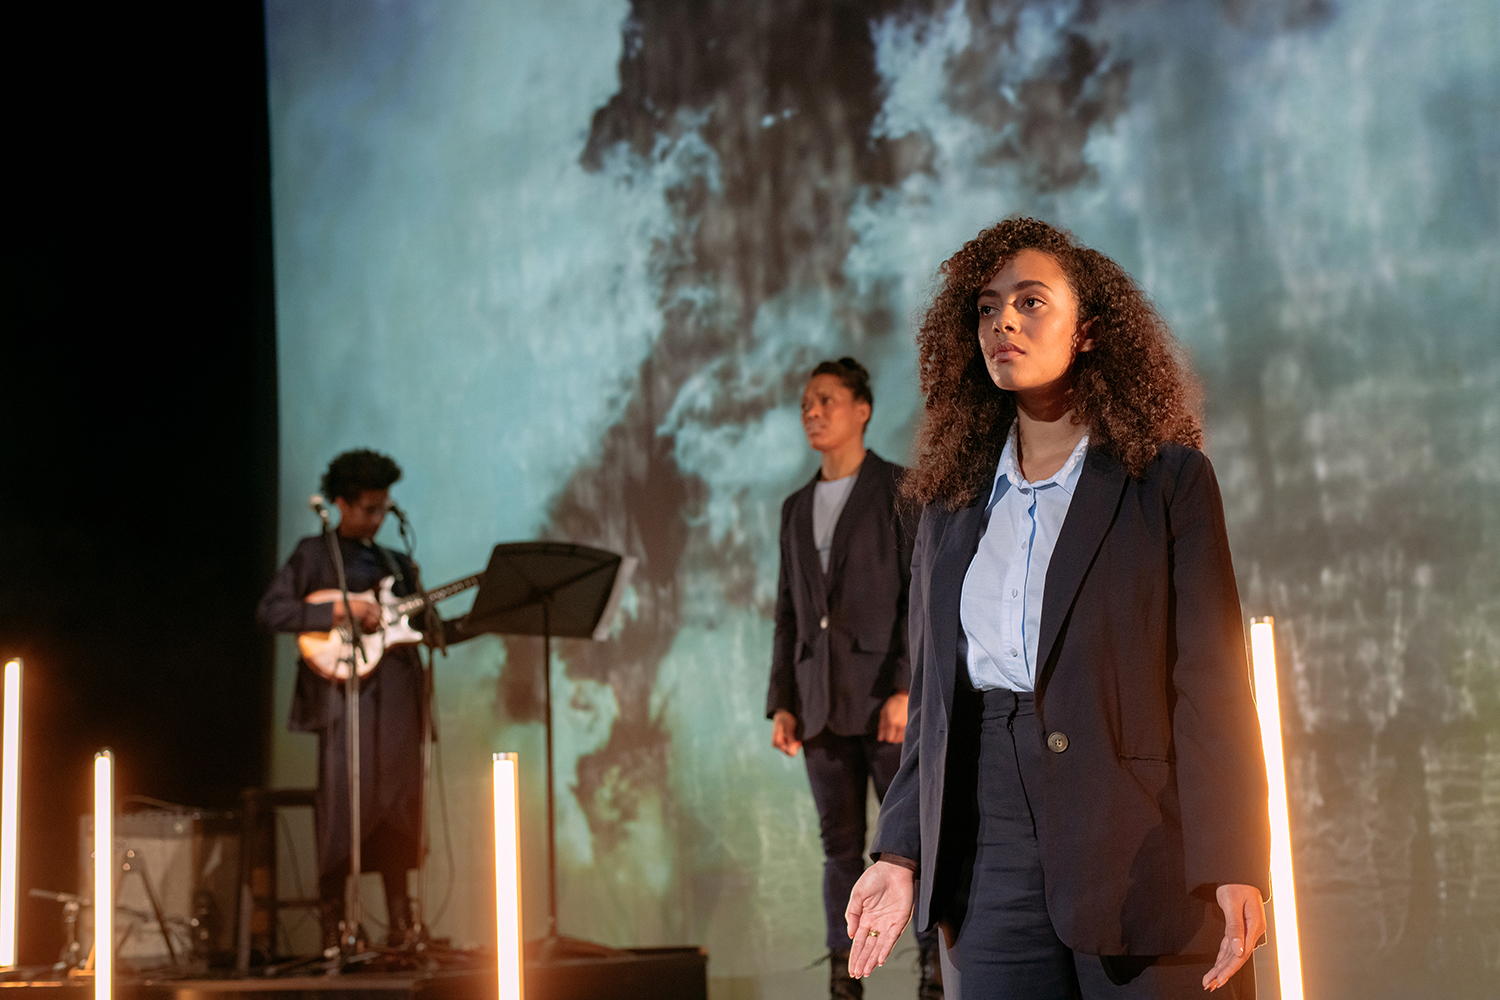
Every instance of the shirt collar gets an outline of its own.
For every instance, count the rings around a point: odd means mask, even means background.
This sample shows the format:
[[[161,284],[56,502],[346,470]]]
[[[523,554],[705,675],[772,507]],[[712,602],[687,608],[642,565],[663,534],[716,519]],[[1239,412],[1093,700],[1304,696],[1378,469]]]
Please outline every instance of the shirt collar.
[[[1054,485],[1060,487],[1071,499],[1080,477],[1089,441],[1087,432],[1083,435],[1062,467],[1050,477],[1037,483],[1028,483],[1017,466],[1016,455],[1018,432],[1018,421],[1013,421],[1000,457],[987,508],[992,507],[1010,485],[1027,485],[1039,490]]]

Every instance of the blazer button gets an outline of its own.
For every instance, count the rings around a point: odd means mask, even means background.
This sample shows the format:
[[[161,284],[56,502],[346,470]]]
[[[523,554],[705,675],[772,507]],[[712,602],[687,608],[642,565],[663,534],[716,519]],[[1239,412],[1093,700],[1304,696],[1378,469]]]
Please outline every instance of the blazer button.
[[[1051,732],[1047,737],[1047,745],[1052,752],[1061,753],[1065,751],[1069,744],[1068,738],[1063,732]]]
[[[821,617],[819,624],[820,624],[820,629],[826,629],[828,626],[828,619],[827,614]]]

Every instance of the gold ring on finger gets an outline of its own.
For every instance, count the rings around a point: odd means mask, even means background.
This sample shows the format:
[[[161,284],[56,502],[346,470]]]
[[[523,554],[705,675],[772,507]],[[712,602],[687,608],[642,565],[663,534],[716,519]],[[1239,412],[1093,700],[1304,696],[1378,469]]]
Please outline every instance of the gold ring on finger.
[[[872,938],[879,938],[879,931],[872,928],[868,930],[868,936]]]

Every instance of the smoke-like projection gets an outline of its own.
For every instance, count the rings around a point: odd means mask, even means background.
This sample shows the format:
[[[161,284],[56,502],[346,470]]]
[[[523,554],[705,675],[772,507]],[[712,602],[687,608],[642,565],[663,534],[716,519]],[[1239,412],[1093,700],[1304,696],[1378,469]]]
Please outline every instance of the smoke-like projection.
[[[1018,211],[1060,222],[1134,272],[1192,351],[1208,389],[1210,453],[1222,479],[1246,613],[1277,615],[1308,988],[1321,997],[1473,996],[1500,971],[1500,67],[1500,25],[1491,3],[1173,2],[607,2],[369,4],[275,0],[268,7],[283,443],[283,544],[309,529],[300,505],[329,455],[357,444],[392,452],[408,470],[396,493],[417,518],[429,584],[478,569],[494,541],[548,536],[635,554],[642,564],[609,643],[559,643],[554,665],[563,931],[615,944],[701,943],[710,950],[716,995],[781,997],[817,989],[821,914],[817,823],[800,764],[774,754],[764,713],[780,501],[814,471],[795,413],[804,373],[820,358],[852,352],[875,372],[874,448],[904,460],[917,408],[912,334],[939,263],[984,225]],[[533,639],[476,639],[437,664],[447,806],[438,810],[429,899],[442,933],[479,942],[489,928],[484,783],[489,750],[518,749],[532,762],[530,813],[540,814],[540,644]],[[310,747],[278,732],[276,780],[309,781]],[[529,900],[543,900],[540,821],[527,826]],[[910,974],[893,966],[871,982],[872,996],[910,995]],[[278,704],[289,698],[290,654],[283,650]]]

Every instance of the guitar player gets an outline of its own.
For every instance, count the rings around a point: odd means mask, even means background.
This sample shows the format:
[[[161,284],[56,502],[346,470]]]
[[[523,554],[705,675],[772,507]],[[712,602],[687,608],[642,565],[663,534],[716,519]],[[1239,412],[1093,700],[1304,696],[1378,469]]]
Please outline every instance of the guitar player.
[[[412,930],[412,904],[408,894],[408,871],[419,865],[422,780],[422,670],[415,644],[388,647],[360,686],[361,868],[382,875],[390,921],[388,945],[401,946]],[[315,812],[321,924],[324,949],[337,948],[350,858],[350,824],[345,739],[345,702],[342,684],[320,677],[299,657],[288,728],[318,735],[318,785]],[[390,488],[403,474],[392,458],[369,450],[353,450],[334,457],[322,479],[322,492],[339,508],[337,534],[350,594],[377,590],[382,578],[395,576],[393,593],[401,597],[414,591],[414,565],[405,557],[373,542],[390,507]],[[329,632],[346,618],[343,602],[308,603],[307,596],[339,585],[327,543],[320,534],[301,538],[259,603],[257,617],[263,629],[288,633]],[[381,626],[381,608],[376,602],[354,598],[350,601],[365,633]]]

